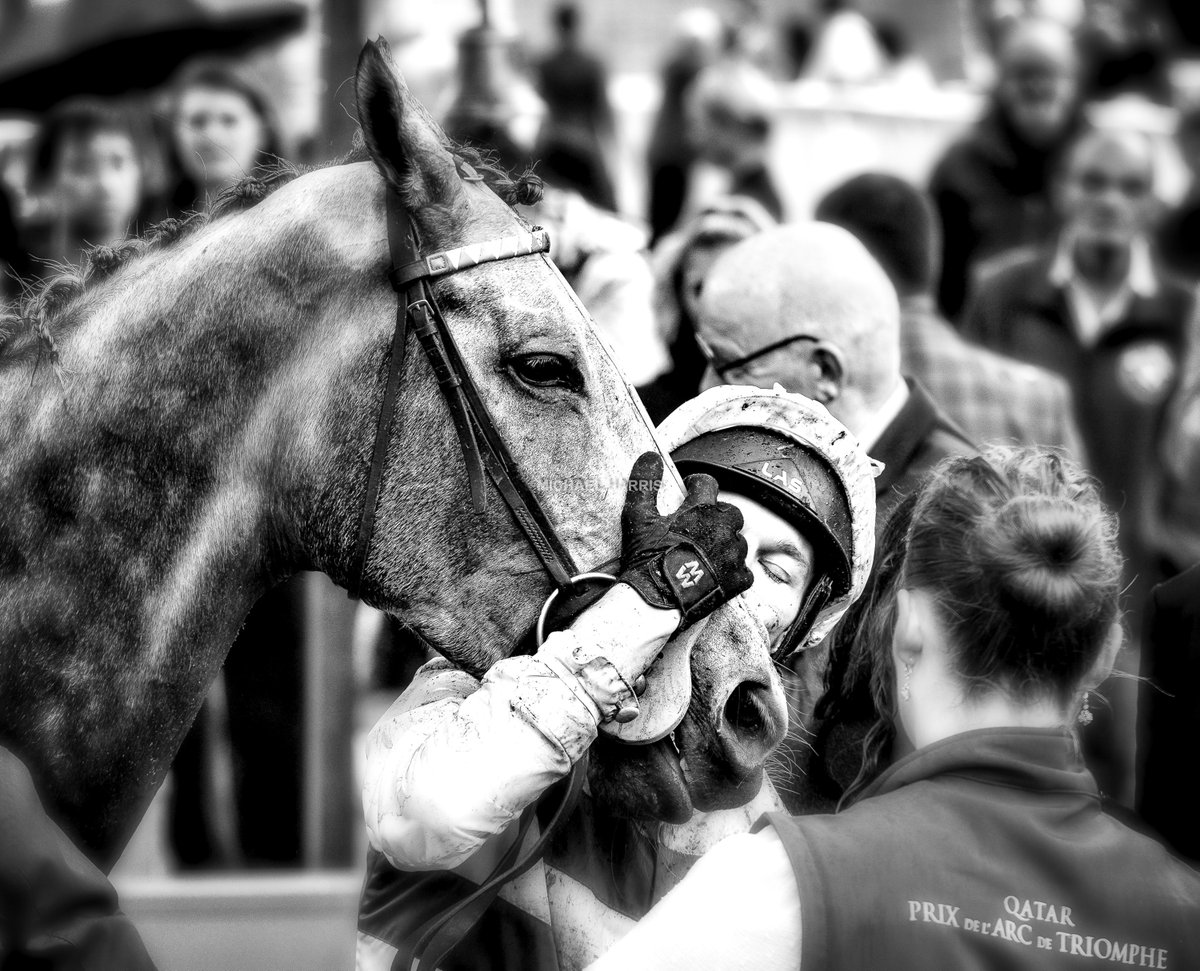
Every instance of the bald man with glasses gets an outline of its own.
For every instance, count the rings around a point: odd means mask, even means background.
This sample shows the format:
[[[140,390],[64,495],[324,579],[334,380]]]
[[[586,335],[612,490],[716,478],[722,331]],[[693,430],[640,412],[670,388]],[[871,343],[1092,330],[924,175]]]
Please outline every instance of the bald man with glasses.
[[[976,454],[975,445],[940,409],[920,384],[901,375],[899,302],[894,287],[880,266],[857,239],[840,227],[816,222],[780,226],[744,240],[719,257],[706,276],[699,307],[698,343],[709,361],[703,387],[725,384],[782,387],[820,402],[859,439],[871,457],[885,464],[876,481],[877,537],[902,497],[914,489],[929,469],[948,454]],[[830,812],[861,766],[862,739],[875,718],[867,683],[855,676],[852,650],[856,622],[840,626],[827,649],[802,654],[787,685],[792,720],[812,729],[811,735],[791,730],[771,778],[789,810],[796,812]],[[831,687],[821,702],[816,702],[827,680]]]
[[[898,297],[886,274],[861,243],[845,230],[822,222],[779,226],[743,241],[721,256],[709,271],[701,297],[697,341],[710,362],[703,387],[724,383],[770,388],[777,384],[821,403],[857,436],[871,456],[886,465],[876,483],[878,520],[884,522],[895,505],[937,461],[949,454],[974,454],[975,446],[917,383],[901,375]]]

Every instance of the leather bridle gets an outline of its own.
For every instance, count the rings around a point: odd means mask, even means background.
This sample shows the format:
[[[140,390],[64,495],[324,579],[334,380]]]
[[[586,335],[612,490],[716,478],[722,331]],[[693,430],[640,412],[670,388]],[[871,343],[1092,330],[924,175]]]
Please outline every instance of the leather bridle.
[[[483,264],[548,252],[550,243],[547,232],[540,228],[421,257],[415,228],[396,191],[386,190],[387,229],[391,263],[389,279],[399,298],[387,374],[349,582],[350,596],[359,597],[370,552],[380,491],[397,403],[410,328],[415,333],[436,376],[454,423],[467,471],[473,507],[477,513],[486,509],[485,468],[558,592],[570,587],[579,570],[535,496],[524,482],[468,369],[434,297],[429,281]]]
[[[350,596],[359,597],[369,557],[381,487],[400,389],[409,329],[415,333],[436,376],[452,417],[467,469],[473,507],[478,513],[486,510],[486,492],[483,474],[486,470],[554,585],[536,629],[540,641],[551,602],[569,589],[599,576],[616,582],[609,574],[579,573],[571,555],[557,535],[544,510],[524,482],[465,363],[428,282],[481,264],[549,252],[549,235],[541,228],[421,257],[416,230],[397,193],[386,189],[386,217],[391,266],[388,277],[398,296],[396,321],[349,583]],[[414,931],[410,948],[398,956],[392,966],[433,969],[478,920],[503,886],[533,865],[541,856],[552,833],[570,813],[587,778],[587,753],[574,764],[566,779],[523,811],[515,844],[482,883],[464,898],[435,912]],[[526,837],[539,811],[546,815],[539,835],[530,842]],[[600,593],[594,589],[586,594],[581,591],[574,597],[576,611]]]

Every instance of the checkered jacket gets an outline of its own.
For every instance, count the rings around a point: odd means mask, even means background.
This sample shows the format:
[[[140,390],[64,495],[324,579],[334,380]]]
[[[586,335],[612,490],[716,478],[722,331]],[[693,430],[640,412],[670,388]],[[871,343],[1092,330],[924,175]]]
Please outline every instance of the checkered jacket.
[[[1056,446],[1082,462],[1086,458],[1074,416],[1069,387],[1063,379],[1042,368],[1021,362],[966,342],[937,312],[931,298],[907,298],[902,305],[901,340],[901,371],[919,381],[948,416],[981,445],[993,442]]]

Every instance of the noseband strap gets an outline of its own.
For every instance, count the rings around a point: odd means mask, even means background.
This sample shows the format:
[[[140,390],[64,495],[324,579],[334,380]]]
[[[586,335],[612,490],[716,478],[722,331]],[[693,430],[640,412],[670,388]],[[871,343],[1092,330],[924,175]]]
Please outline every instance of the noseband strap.
[[[370,549],[388,447],[395,416],[410,324],[437,378],[460,441],[474,510],[480,514],[486,510],[486,494],[483,472],[487,472],[557,588],[567,587],[578,569],[534,495],[525,484],[465,363],[432,293],[429,280],[487,263],[549,251],[548,233],[540,229],[421,257],[418,252],[415,228],[396,192],[386,191],[387,227],[391,266],[389,277],[398,296],[396,324],[393,335],[387,374],[349,584],[350,596],[359,597]]]

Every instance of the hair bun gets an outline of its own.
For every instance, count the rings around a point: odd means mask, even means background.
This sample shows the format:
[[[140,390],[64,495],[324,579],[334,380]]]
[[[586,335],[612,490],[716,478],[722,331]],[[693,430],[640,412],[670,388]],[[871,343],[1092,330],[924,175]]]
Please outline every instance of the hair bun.
[[[1119,615],[1122,567],[1115,516],[1105,508],[1092,478],[1072,459],[1049,449],[991,446],[978,456],[950,457],[938,465],[919,495],[907,537],[903,580],[908,586],[929,591],[941,608],[940,615],[955,651],[955,670],[969,697],[1000,689],[1023,701],[1051,696],[1066,709],[1097,661]]]
[[[1040,495],[1021,495],[1011,499],[998,510],[994,522],[994,534],[987,545],[994,559],[995,574],[1002,590],[1024,606],[1055,615],[1075,612],[1087,596],[1088,583],[1104,555],[1103,538],[1097,534],[1095,518],[1086,516],[1067,498]]]

